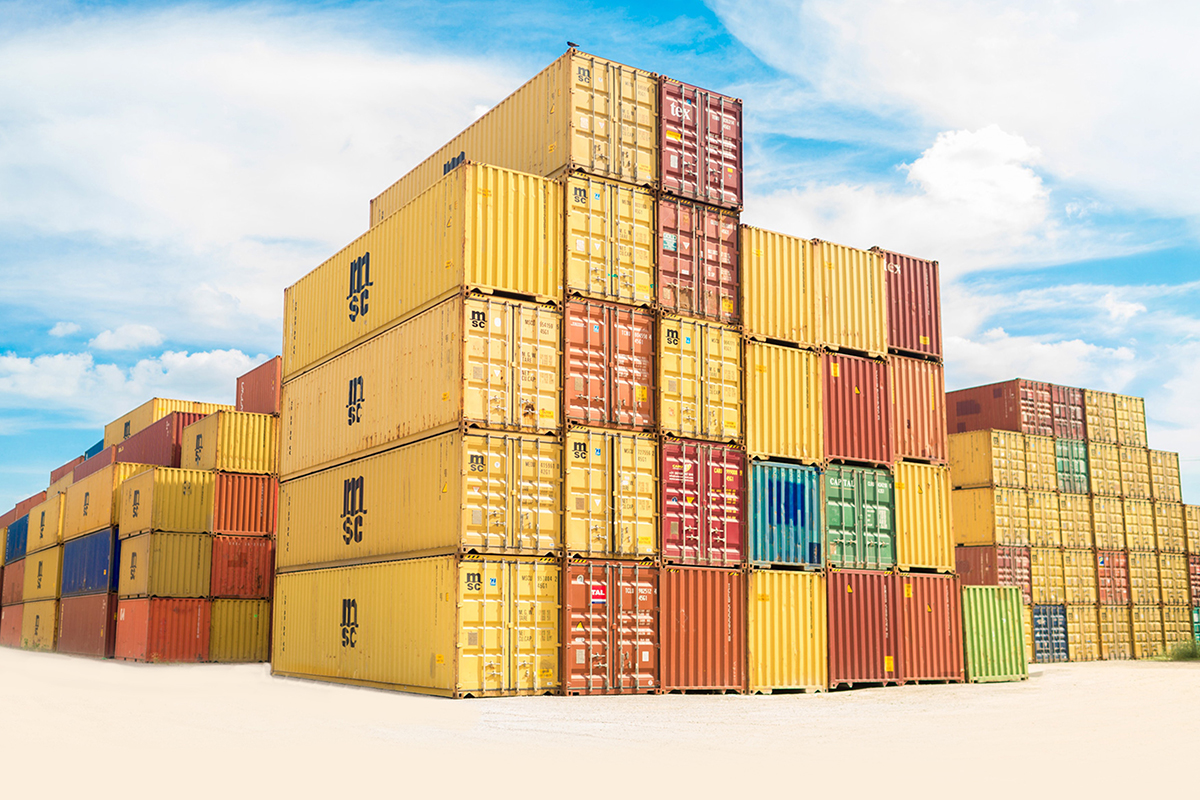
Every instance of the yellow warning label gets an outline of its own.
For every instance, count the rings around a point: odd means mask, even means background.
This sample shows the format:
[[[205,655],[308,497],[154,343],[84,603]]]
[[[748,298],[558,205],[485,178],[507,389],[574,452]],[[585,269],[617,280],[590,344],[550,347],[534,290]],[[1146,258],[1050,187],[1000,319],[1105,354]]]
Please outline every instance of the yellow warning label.
[[[892,656],[885,656],[884,660],[885,662],[885,672],[894,672],[894,660]]]
[[[442,395],[442,400],[444,401],[448,401],[449,399],[449,392],[444,392]]]
[[[831,376],[835,378],[839,377],[839,364],[835,362],[830,364]]]
[[[911,583],[905,583],[904,588],[904,594],[905,598],[912,598],[913,594],[913,589]]]
[[[441,654],[437,654],[435,659],[437,664],[444,664],[444,656]]]
[[[920,335],[919,340],[920,344],[924,345],[928,345],[930,342],[929,337],[924,335]]]
[[[635,400],[642,403],[648,399],[648,392],[647,387],[639,385],[635,387]]]
[[[858,386],[855,386],[854,389],[855,394],[861,394],[861,392]]]
[[[847,585],[846,588],[847,593],[853,593],[853,589],[851,585]]]
[[[554,418],[554,411],[550,409],[540,409],[540,416],[543,418]]]
[[[581,622],[577,624],[576,629],[580,631],[584,630],[584,627]]]
[[[906,482],[900,481],[895,483],[895,487],[896,491],[904,491],[906,487]]]
[[[675,131],[666,131],[666,138],[676,141],[682,141],[682,133]]]

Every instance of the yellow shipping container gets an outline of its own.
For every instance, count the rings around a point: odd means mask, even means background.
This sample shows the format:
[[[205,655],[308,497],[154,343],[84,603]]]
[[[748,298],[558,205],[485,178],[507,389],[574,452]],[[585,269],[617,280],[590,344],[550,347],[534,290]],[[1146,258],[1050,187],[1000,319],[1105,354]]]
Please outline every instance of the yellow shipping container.
[[[1091,549],[1077,549],[1071,548],[1062,550],[1065,586],[1065,602],[1069,605],[1089,604],[1095,606],[1098,602],[1098,591],[1096,553]]]
[[[1151,497],[1157,500],[1171,502],[1180,502],[1182,498],[1179,459],[1179,453],[1154,450],[1150,449],[1148,453],[1148,459]]]
[[[1177,502],[1152,502],[1152,506],[1155,525],[1155,544],[1157,550],[1170,553],[1184,553],[1186,546],[1186,530],[1184,516],[1184,506]]]
[[[566,231],[565,268],[566,287],[568,292],[635,305],[651,305],[656,299],[656,281],[654,251],[657,234],[655,214],[656,201],[652,192],[646,189],[613,182],[581,173],[575,173],[566,178]]]
[[[154,467],[124,481],[120,489],[122,499],[119,523],[119,533],[122,538],[150,530],[200,533],[213,531],[214,473],[200,470]]]
[[[1145,410],[1143,398],[1120,395],[1114,395],[1114,401],[1117,431],[1117,443],[1123,446],[1146,449],[1147,445]]]
[[[820,344],[832,350],[853,350],[881,357],[887,354],[887,308],[884,258],[881,254],[818,240],[811,240],[811,252],[817,269],[822,271],[823,302],[821,311],[823,334]]]
[[[746,375],[746,439],[748,455],[758,458],[787,458],[810,464],[820,463],[824,458],[821,357],[813,352],[747,340],[745,353]]]
[[[73,483],[74,470],[71,470],[58,480],[50,484],[47,490],[47,498],[55,496],[53,495],[64,493],[69,486]]]
[[[56,650],[59,607],[59,600],[43,600],[23,603],[22,620],[21,647],[25,649],[52,652]]]
[[[457,697],[556,693],[560,687],[559,672],[560,630],[559,598],[560,566],[553,560],[471,556],[444,556],[283,574],[278,576],[275,588],[272,673]]]
[[[63,552],[63,546],[58,545],[24,556],[24,590],[22,598],[25,602],[58,599],[61,595],[61,587]]]
[[[1095,604],[1087,605],[1066,605],[1067,623],[1068,653],[1069,660],[1075,662],[1099,660],[1101,656],[1100,633],[1098,610]]]
[[[1022,489],[1026,488],[1026,468],[1025,437],[1020,433],[997,430],[980,430],[966,433],[956,433],[948,435],[951,476],[954,488],[970,488],[991,486]]]
[[[1090,486],[1093,494],[1117,497],[1121,496],[1121,475],[1119,449],[1117,445],[1088,442],[1086,446],[1087,452]]]
[[[1029,545],[1029,528],[1028,505],[1026,494],[1023,490],[1002,488],[955,489],[951,494],[952,528],[957,545],[1003,545],[1024,547]]]
[[[1130,602],[1135,605],[1158,605],[1162,600],[1159,578],[1158,559],[1158,554],[1154,552],[1146,552],[1129,550],[1128,555],[1128,564],[1130,588]]]
[[[771,339],[812,347],[818,346],[823,338],[822,315],[823,281],[824,270],[818,270],[808,240],[742,225],[739,234],[739,256],[743,303],[743,326],[748,336],[761,339]]]
[[[1091,496],[1091,513],[1095,548],[1107,550],[1120,550],[1126,548],[1126,540],[1124,516],[1124,503],[1120,499],[1100,496]]]
[[[735,330],[715,323],[665,316],[660,319],[659,379],[660,425],[664,432],[678,436],[719,441],[736,441],[741,439],[742,396],[742,355],[741,338]]]
[[[280,473],[286,479],[464,425],[550,434],[558,432],[560,408],[560,313],[551,307],[510,300],[456,297],[407,321],[283,385]]]
[[[48,494],[48,500],[32,508],[29,513],[26,553],[31,553],[60,544],[62,540],[63,513],[65,505],[65,497],[61,494]]]
[[[955,567],[954,539],[951,527],[949,467],[900,462],[895,465],[896,551],[897,565],[900,569],[921,568],[935,569],[940,572],[952,572]]]
[[[1057,605],[1066,603],[1066,589],[1063,556],[1063,551],[1058,548],[1048,548],[1030,547],[1030,554],[1032,591],[1032,601],[1034,605]]]
[[[369,561],[409,554],[461,551],[541,555],[560,549],[562,445],[557,438],[495,432],[463,433],[453,431],[280,484],[276,569]]]
[[[276,474],[278,470],[277,458],[279,443],[279,419],[273,415],[228,411],[221,411],[207,416],[185,427],[182,434],[181,467],[204,470],[253,474]]]
[[[1190,606],[1193,602],[1190,591],[1188,561],[1186,555],[1179,553],[1160,553],[1158,555],[1158,570],[1161,601],[1164,605],[1175,606]]]
[[[1087,496],[1068,494],[1058,494],[1059,513],[1064,547],[1075,548],[1091,548],[1096,547],[1091,512],[1091,499]]]
[[[750,574],[747,625],[748,686],[751,693],[766,693],[782,689],[822,691],[828,687],[828,648],[826,579],[823,573],[788,571],[753,570]]]
[[[1119,464],[1121,477],[1121,495],[1126,498],[1147,499],[1151,497],[1148,451],[1144,448],[1119,446],[1118,451]]]
[[[256,600],[236,599],[214,599],[211,604],[209,660],[217,663],[261,662],[270,661],[271,600],[263,599]]]
[[[64,541],[118,525],[121,512],[121,485],[124,480],[152,468],[152,465],[116,463],[102,468],[69,487],[65,495],[65,504],[63,514],[62,537]]]
[[[1061,547],[1063,543],[1059,509],[1059,497],[1056,493],[1028,491],[1029,539],[1032,547]]]
[[[1086,433],[1089,444],[1094,443],[1116,444],[1118,440],[1115,401],[1115,394],[1096,390],[1084,389],[1084,400]]]
[[[657,529],[659,502],[659,450],[656,438],[651,435],[575,426],[566,435],[563,488],[566,498],[564,526],[564,545],[568,553],[600,558],[643,558],[657,555]]]
[[[1138,659],[1154,658],[1162,655],[1165,650],[1162,610],[1156,605],[1150,606],[1134,605],[1131,610],[1133,649],[1133,658]]]
[[[1195,555],[1200,555],[1200,506],[1192,505],[1183,505],[1187,547],[1187,553]]]
[[[232,405],[181,400],[153,398],[122,417],[104,427],[104,448],[118,444],[133,435],[148,427],[156,421],[174,412],[182,412],[210,414],[220,410],[234,410]]]
[[[1101,605],[1099,609],[1101,644],[1101,657],[1106,660],[1127,660],[1133,658],[1133,651],[1130,606],[1124,605]]]
[[[1053,492],[1058,490],[1057,464],[1054,438],[1049,436],[1040,436],[1024,434],[1026,474],[1025,486],[1029,491]]]
[[[1122,502],[1126,545],[1129,550],[1150,551],[1157,549],[1156,543],[1155,524],[1152,503],[1148,500],[1140,500],[1126,499]]]
[[[1023,608],[1023,628],[1025,637],[1026,657],[1027,662],[1032,663],[1035,661],[1035,656],[1032,615],[1032,607],[1026,604]]]
[[[1185,606],[1164,606],[1161,610],[1163,625],[1165,646],[1168,653],[1177,646],[1194,642],[1193,623],[1191,609]]]
[[[152,532],[138,535],[122,541],[120,549],[120,565],[118,591],[120,598],[143,597],[199,598],[208,596],[210,590],[212,551],[212,536],[205,534],[165,532]]]

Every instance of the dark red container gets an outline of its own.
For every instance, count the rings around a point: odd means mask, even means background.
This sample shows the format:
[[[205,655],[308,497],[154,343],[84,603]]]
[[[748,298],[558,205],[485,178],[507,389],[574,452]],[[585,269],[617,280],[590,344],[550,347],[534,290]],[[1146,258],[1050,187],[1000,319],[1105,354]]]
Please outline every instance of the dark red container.
[[[236,410],[242,412],[268,414],[280,414],[281,356],[276,356],[253,370],[238,378],[236,382]]]
[[[1082,440],[1086,439],[1086,422],[1084,406],[1084,390],[1050,384],[1052,408],[1052,417],[1055,437]]]
[[[828,635],[830,688],[860,684],[900,683],[898,633],[895,605],[896,576],[883,572],[832,569],[828,575]]]
[[[1096,550],[1099,605],[1127,605],[1130,601],[1130,582],[1127,555],[1125,551],[1115,550]]]
[[[0,527],[6,528],[13,522],[19,518],[14,507],[0,516]]]
[[[896,612],[900,637],[899,675],[901,682],[922,681],[945,681],[962,682],[964,678],[964,654],[960,579],[951,575],[931,575],[903,574],[896,576]]]
[[[46,492],[44,490],[36,494],[17,503],[15,507],[15,512],[14,521],[25,515],[34,507],[46,501]]]
[[[832,353],[822,356],[824,376],[824,433],[826,459],[833,461],[888,467],[893,463],[893,447],[891,425],[891,395],[887,362]]]
[[[20,604],[23,600],[24,574],[24,559],[22,558],[4,566],[2,575],[0,575],[0,605],[6,605]]]
[[[654,564],[591,559],[575,559],[566,564],[562,624],[565,640],[563,650],[564,663],[561,672],[566,694],[624,694],[653,692],[659,690],[659,569]]]
[[[210,597],[217,598],[263,599],[271,597],[274,566],[274,542],[269,538],[254,536],[225,536],[219,535],[212,538],[212,560]]]
[[[0,646],[20,648],[23,622],[23,604],[0,607]]]
[[[243,536],[273,536],[276,531],[278,504],[278,479],[272,476],[229,473],[217,473],[214,482],[214,510],[213,533]]]
[[[662,195],[658,203],[658,302],[664,310],[684,316],[705,318],[731,325],[737,324],[739,317],[738,289],[739,281],[737,248],[738,238],[738,216],[736,212]]]
[[[564,396],[567,420],[581,424],[649,429],[656,424],[654,368],[654,316],[651,312],[613,303],[587,299],[574,299],[565,305],[564,363],[565,367]]]
[[[956,571],[963,586],[1017,586],[1021,588],[1024,603],[1029,606],[1032,602],[1031,565],[1030,549],[1026,547],[992,546],[960,546],[955,549]]]
[[[1188,555],[1191,597],[1193,606],[1200,606],[1200,555]]]
[[[660,77],[660,141],[662,189],[664,193],[737,210],[742,204],[743,157],[742,101],[664,77]]]
[[[947,393],[947,429],[950,434],[985,429],[1008,430],[1037,435],[1054,436],[1051,390],[1051,384],[1020,379],[1007,381]]]
[[[68,474],[77,466],[83,463],[84,457],[80,456],[65,464],[51,471],[50,476],[50,483],[53,484]],[[0,520],[0,528],[6,524]]]
[[[668,440],[661,445],[662,481],[660,488],[662,556],[665,561],[677,564],[733,568],[740,566],[743,560],[745,528],[746,459],[744,450],[725,445],[688,440]]]
[[[185,427],[203,418],[205,414],[190,412],[173,412],[162,418],[116,445],[113,460],[118,463],[150,464],[176,468],[180,467],[182,434]]]
[[[206,599],[141,598],[120,600],[118,604],[115,655],[116,659],[153,662],[202,662],[208,660],[211,620],[211,602]]]
[[[663,567],[660,572],[659,598],[660,602],[662,688],[669,691],[745,691],[745,673],[746,589],[745,575],[742,571],[683,567]]]
[[[57,652],[103,658],[112,658],[115,650],[118,599],[116,593],[109,593],[63,598],[60,606]]]
[[[916,258],[875,247],[872,251],[883,255],[887,274],[886,288],[888,311],[888,346],[891,351],[941,360],[942,356],[942,341],[939,266],[937,261]]]
[[[946,463],[948,456],[948,444],[945,419],[944,367],[939,363],[900,356],[889,356],[888,363],[892,402],[891,408],[895,458],[917,460],[938,464]]]
[[[90,458],[86,459],[83,463],[76,467],[73,482],[77,483],[88,476],[113,463],[115,456],[117,446],[115,445],[103,449],[98,453]]]

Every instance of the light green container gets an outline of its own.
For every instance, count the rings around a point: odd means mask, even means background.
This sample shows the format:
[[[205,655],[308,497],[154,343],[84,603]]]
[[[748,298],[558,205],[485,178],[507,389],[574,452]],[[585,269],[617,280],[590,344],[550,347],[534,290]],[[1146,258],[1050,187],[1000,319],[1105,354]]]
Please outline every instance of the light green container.
[[[824,477],[824,490],[827,560],[831,566],[847,569],[883,570],[892,568],[896,562],[895,504],[893,477],[888,470],[829,465]]]
[[[1083,440],[1056,438],[1055,445],[1058,490],[1063,493],[1088,494],[1090,490],[1087,446]]]
[[[1028,679],[1021,591],[1019,587],[1001,586],[963,586],[962,599],[967,680],[971,682],[998,682]]]
[[[1193,607],[1192,611],[1193,625],[1193,635],[1197,643],[1200,643],[1200,607]]]

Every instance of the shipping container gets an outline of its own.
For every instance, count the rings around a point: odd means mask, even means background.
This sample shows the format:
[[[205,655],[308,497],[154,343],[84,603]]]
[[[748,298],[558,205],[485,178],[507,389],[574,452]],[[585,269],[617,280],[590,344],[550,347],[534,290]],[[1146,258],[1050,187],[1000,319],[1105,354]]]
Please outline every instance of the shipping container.
[[[1060,439],[1055,439],[1055,449],[1058,479],[1058,490],[1063,493],[1086,494],[1091,493],[1088,478],[1087,450],[1085,442],[1081,440]]]
[[[949,467],[900,462],[895,465],[896,553],[896,564],[902,571],[917,568],[953,572],[955,563],[953,534],[951,529],[950,488]]]
[[[899,674],[901,682],[928,681],[947,681],[962,682],[964,678],[963,651],[963,629],[960,580],[952,575],[908,575],[897,575],[896,582],[895,617],[900,637]]]
[[[966,679],[971,682],[1017,681],[1027,679],[1028,670],[1025,652],[1023,614],[1020,591],[1016,587],[962,586],[962,593]]]
[[[52,485],[58,482],[72,473],[75,467],[84,462],[84,456],[79,456],[63,465],[50,471],[50,484]],[[47,496],[54,494],[48,490]],[[0,527],[4,523],[0,520]]]
[[[659,569],[651,563],[627,562],[574,558],[564,568],[563,617],[563,688],[567,695],[651,693],[659,689]]]
[[[1100,605],[1127,605],[1130,601],[1130,580],[1128,554],[1119,550],[1096,550],[1098,596]]]
[[[1058,494],[1060,524],[1064,547],[1079,548],[1095,548],[1095,543],[1091,512],[1091,497],[1067,494]]]
[[[1023,490],[1002,488],[955,489],[951,494],[952,528],[957,545],[1002,545],[1020,547],[1029,546],[1029,521],[1027,493]]]
[[[782,690],[824,691],[829,685],[828,658],[827,597],[826,575],[819,572],[751,570],[748,575],[749,592],[747,626],[748,687],[750,692],[765,693]]]
[[[1033,605],[1032,612],[1035,662],[1042,663],[1064,662],[1069,660],[1069,654],[1066,607],[1062,605]]]
[[[154,467],[125,480],[120,487],[121,507],[119,522],[119,535],[124,538],[150,530],[181,532],[211,532],[214,500],[214,472],[206,470]]]
[[[232,411],[220,411],[212,414],[185,428],[181,466],[186,468],[241,473],[264,474],[278,474],[279,419],[273,415],[254,414]]]
[[[100,593],[115,593],[118,589],[118,569],[120,565],[120,542],[115,529],[106,529],[66,542],[63,549],[62,596],[67,597]]]
[[[1186,537],[1186,549],[1189,554],[1200,554],[1200,506],[1192,505],[1188,504],[1183,506]]]
[[[1148,459],[1151,493],[1151,497],[1155,500],[1179,503],[1182,498],[1180,476],[1179,453],[1154,450],[1148,450]]]
[[[824,428],[821,397],[822,375],[821,356],[809,351],[747,340],[745,353],[746,375],[746,437],[748,454],[756,458],[782,458],[810,464],[822,463],[824,457]]]
[[[1095,545],[1098,549],[1111,550],[1122,550],[1126,548],[1126,539],[1123,501],[1118,499],[1093,495],[1091,499],[1091,513]]]
[[[1117,443],[1123,446],[1145,449],[1147,445],[1145,406],[1143,398],[1120,395],[1114,395],[1114,402],[1117,432]]]
[[[1062,555],[1065,585],[1065,601],[1067,605],[1098,604],[1097,558],[1094,551],[1090,549],[1063,549]]]
[[[451,555],[281,574],[276,579],[272,632],[272,670],[274,674],[458,697],[557,693],[559,689],[559,566],[551,560]]]
[[[661,688],[665,691],[699,691],[740,692],[746,690],[746,576],[742,571],[680,567],[663,567],[659,577],[659,594],[661,630]]]
[[[704,442],[664,439],[661,446],[661,530],[662,558],[669,563],[730,568],[741,565],[744,555],[746,459],[744,451],[732,447]]]
[[[822,370],[823,374],[822,401],[824,421],[824,451],[827,460],[890,466],[893,461],[889,378],[887,362],[830,353],[822,356]]]
[[[265,662],[270,660],[271,601],[264,599],[213,599],[211,605],[211,624],[208,660],[218,663]]]
[[[599,301],[575,299],[565,305],[564,314],[563,368],[564,372],[563,396],[565,417],[568,421],[587,425],[616,426],[647,430],[653,429],[657,420],[654,379],[654,316],[651,312]]]
[[[29,650],[52,652],[56,649],[59,603],[58,599],[44,599],[44,600],[25,602],[22,607],[23,611],[21,638],[21,648]]]
[[[1169,654],[1177,647],[1193,641],[1192,610],[1189,606],[1164,606],[1161,611],[1165,644],[1165,651]]]
[[[1158,567],[1161,601],[1164,605],[1177,606],[1189,606],[1191,601],[1189,573],[1187,556],[1177,553],[1160,553],[1158,555]]]
[[[270,598],[273,582],[274,560],[274,541],[263,537],[213,536],[211,546],[211,573],[209,597],[216,598],[257,599]]]
[[[72,484],[80,482],[87,477],[96,473],[101,469],[114,463],[117,445],[113,445],[102,450],[95,455],[88,458],[74,471]]]
[[[1193,634],[1196,642],[1200,644],[1200,606],[1192,607],[1192,616]]]
[[[1084,389],[1085,430],[1086,438],[1089,443],[1100,443],[1114,445],[1118,442],[1116,417],[1115,397],[1112,393],[1096,390]]]
[[[278,479],[274,476],[252,475],[218,472],[214,479],[212,519],[210,529],[213,533],[236,535],[275,536],[278,512]]]
[[[156,663],[169,662],[202,662],[208,660],[211,622],[211,601],[204,599],[145,598],[141,599],[122,599],[118,600],[115,654],[116,659]]]
[[[1029,523],[1029,536],[1031,547],[1059,547],[1063,546],[1059,505],[1059,495],[1049,492],[1028,491],[1027,496]]]
[[[124,539],[121,543],[118,593],[121,598],[146,597],[198,598],[209,596],[212,559],[212,536],[204,534],[163,532],[151,532]]]
[[[830,566],[851,569],[885,570],[894,567],[896,560],[895,493],[893,476],[885,470],[830,465],[824,474],[826,560]]]
[[[1093,494],[1117,497],[1121,496],[1121,475],[1118,445],[1090,442],[1086,445],[1089,474],[1089,484]]]
[[[1144,447],[1134,447],[1118,446],[1118,454],[1121,478],[1121,493],[1123,497],[1137,499],[1149,499],[1151,495],[1148,452]]]
[[[278,415],[281,411],[280,392],[282,381],[282,357],[276,356],[236,379],[235,411],[242,412]]]
[[[1063,552],[1060,548],[1048,548],[1030,547],[1032,595],[1033,605],[1057,605],[1065,603],[1066,597]]]
[[[1086,439],[1086,424],[1084,390],[1065,386],[1051,385],[1052,417],[1055,437],[1082,441]]]
[[[877,253],[814,239],[810,246],[817,269],[823,268],[822,284],[823,300],[821,313],[823,333],[819,344],[832,350],[845,350],[876,357],[886,357],[888,345],[887,299],[884,257]]]
[[[63,541],[68,540],[97,531],[118,526],[121,516],[121,485],[125,480],[151,468],[151,465],[119,463],[109,465],[71,486],[65,494],[65,503],[63,521]]]
[[[560,423],[560,313],[553,308],[517,301],[478,297],[454,298],[399,325],[283,386],[280,475],[285,479],[323,468],[460,425],[522,430],[533,433],[556,433]]]
[[[20,647],[24,613],[23,604],[17,604],[0,607],[0,646],[15,648]]]
[[[566,433],[562,491],[566,499],[563,524],[563,544],[567,553],[604,558],[644,558],[657,556],[660,458],[657,438],[651,435],[592,428],[573,428]],[[552,479],[545,488],[553,493],[556,488]]]
[[[117,607],[118,601],[116,593],[102,593],[73,597],[64,597],[60,604],[57,649],[58,653],[88,656],[99,658],[113,658],[115,648]]]
[[[109,448],[121,443],[152,424],[173,412],[182,412],[205,415],[221,410],[232,410],[233,406],[225,404],[209,403],[194,401],[153,398],[122,417],[105,426],[103,444],[103,448]]]
[[[104,440],[101,439],[86,450],[83,454],[85,461],[98,453],[104,449]]]
[[[1152,551],[1156,549],[1156,534],[1152,503],[1147,500],[1126,499],[1122,502],[1126,542],[1129,550]]]
[[[1140,660],[1160,656],[1165,652],[1165,641],[1163,627],[1162,610],[1156,605],[1147,606],[1135,605],[1131,607],[1131,626],[1133,642],[1133,658]]]
[[[1099,610],[1101,657],[1105,660],[1127,660],[1133,658],[1133,645],[1131,625],[1130,609],[1129,605],[1100,605]]]
[[[1159,577],[1158,554],[1154,552],[1144,552],[1130,550],[1128,554],[1128,564],[1130,588],[1130,602],[1135,605],[1157,605],[1162,602],[1162,598]]]
[[[46,495],[48,498],[64,493],[69,486],[74,482],[74,471],[72,470],[60,478],[56,481],[51,483],[46,491]]]
[[[885,684],[902,682],[897,662],[901,656],[900,630],[897,617],[896,581],[908,578],[880,572],[832,569],[828,573],[829,688],[867,683]]]
[[[740,337],[735,330],[715,323],[664,316],[659,321],[659,357],[660,427],[664,433],[678,436],[723,441],[741,440],[742,394],[742,350]]]
[[[582,173],[574,173],[565,178],[566,211],[565,280],[568,293],[642,306],[652,305],[656,297],[655,270],[656,227],[654,194],[647,189],[613,182]]]
[[[1054,436],[1050,384],[1020,379],[950,392],[947,396],[947,414],[948,432],[952,434],[985,429],[997,429],[1044,436]]]
[[[1054,492],[1059,491],[1058,471],[1054,438],[1029,434],[1024,436],[1025,450],[1025,465],[1026,469],[1025,486],[1029,491]]]
[[[659,76],[659,138],[662,192],[732,209],[739,209],[742,204],[743,146],[742,139],[742,100]]]
[[[25,556],[27,547],[29,518],[27,514],[16,519],[8,525],[5,540],[5,565],[11,564]]]
[[[18,559],[7,564],[4,568],[0,580],[2,580],[2,591],[0,591],[0,605],[18,605],[23,602],[23,596],[25,576],[23,559]]]
[[[956,563],[955,570],[963,585],[994,586],[1015,586],[1021,589],[1022,601],[1026,606],[1032,603],[1032,593],[1030,551],[1028,547],[992,546],[959,546],[955,548]]]
[[[29,513],[26,552],[31,553],[61,544],[62,523],[64,503],[64,498],[62,494],[55,494],[47,500],[33,508]]]
[[[916,355],[941,360],[942,344],[939,262],[908,256],[874,247],[872,251],[883,257],[886,274],[886,285],[888,316],[888,346],[890,351]]]
[[[61,596],[61,591],[63,556],[63,545],[58,545],[27,555],[24,560],[24,582],[22,599],[27,604],[36,601],[55,600]]]
[[[822,306],[824,269],[818,269],[808,241],[796,237],[741,225],[738,250],[743,302],[743,325],[747,335],[753,338],[785,342],[808,347],[818,347],[823,335]]]
[[[183,432],[185,427],[203,418],[204,414],[198,413],[172,412],[115,446],[113,462],[150,464],[168,467],[180,467]]]
[[[738,217],[735,212],[661,195],[657,204],[658,231],[657,273],[658,305],[663,311],[687,317],[700,317],[731,326],[740,323],[738,239]]]
[[[760,461],[751,463],[749,486],[749,534],[747,561],[752,564],[798,566],[816,570],[823,567],[823,537],[821,473],[817,468],[770,461]]]
[[[948,437],[948,450],[953,486],[959,488],[997,487],[1019,489],[1027,488],[1027,464],[1025,448],[1025,438],[1022,434],[1009,431],[988,429],[961,433],[951,433]]]
[[[459,162],[469,160],[550,177],[577,170],[609,179],[657,188],[659,181],[659,91],[657,75],[593,56],[572,48],[370,202],[370,223],[373,227],[426,190]]]
[[[1095,661],[1101,658],[1100,632],[1097,606],[1093,603],[1086,605],[1066,605],[1066,623],[1068,658],[1071,662]]]
[[[1200,604],[1200,555],[1188,555],[1188,560],[1189,580],[1192,604]]]
[[[1179,502],[1161,502],[1157,501],[1152,503],[1152,507],[1155,526],[1155,540],[1156,548],[1160,551],[1171,553],[1184,553],[1186,544],[1186,532],[1183,507]]]
[[[943,367],[938,363],[891,355],[888,360],[889,380],[892,392],[891,421],[894,438],[894,456],[895,460],[910,459],[945,464],[949,458],[945,421],[945,401]]]

